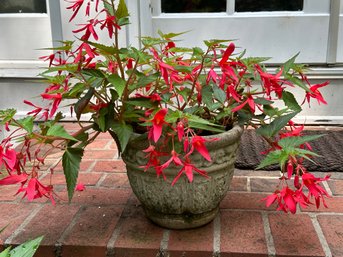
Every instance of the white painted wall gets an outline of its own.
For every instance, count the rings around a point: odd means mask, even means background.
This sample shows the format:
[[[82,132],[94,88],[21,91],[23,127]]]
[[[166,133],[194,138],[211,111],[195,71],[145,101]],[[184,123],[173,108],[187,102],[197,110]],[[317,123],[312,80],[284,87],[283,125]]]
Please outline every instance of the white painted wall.
[[[343,63],[343,1],[341,1],[340,4],[339,24],[338,25],[338,34],[337,51],[337,62]]]
[[[273,56],[272,62],[284,61],[300,50],[300,61],[315,63],[325,63],[326,54],[328,50],[328,26],[330,22],[329,14],[330,10],[329,0],[305,0],[306,14],[292,14],[288,13],[271,15],[259,14],[217,14],[205,16],[198,14],[192,16],[176,15],[161,15],[155,10],[157,0],[127,0],[131,16],[131,24],[128,28],[121,31],[122,37],[120,44],[124,46],[130,44],[139,47],[139,37],[146,35],[156,35],[157,28],[167,32],[191,31],[183,37],[182,44],[190,46],[199,45],[203,39],[214,38],[238,38],[237,44],[248,49],[248,54],[263,56]],[[35,42],[41,47],[50,47],[52,43],[52,35],[48,17],[39,17],[31,25],[23,19],[12,17],[21,26],[15,26],[15,22],[6,26],[12,26],[12,30],[4,33],[3,29],[7,21],[0,15],[0,31],[2,31],[0,38],[0,109],[11,107],[18,108],[22,114],[31,109],[22,103],[23,98],[30,99],[37,95],[43,90],[45,85],[36,80],[30,82],[30,78],[35,78],[40,71],[39,69],[43,64],[36,59],[43,54],[36,50]],[[306,121],[315,120],[319,117],[330,117],[330,120],[343,120],[343,110],[341,100],[343,93],[343,67],[327,67],[323,64],[323,68],[315,68],[311,74],[314,84],[327,79],[331,80],[331,85],[322,90],[330,105],[317,107],[314,103],[311,109],[306,108],[302,115],[307,116]],[[70,12],[64,9],[70,4],[63,0],[59,0],[61,16],[60,24],[53,24],[53,29],[61,29],[64,40],[74,39],[70,31],[76,27],[69,23]],[[337,61],[343,62],[343,0],[331,0],[340,2],[339,31],[337,39]],[[23,32],[19,34],[21,46],[13,50],[13,34],[18,27]],[[40,29],[40,38],[35,38],[32,31],[24,26]],[[77,24],[85,22],[82,20],[74,20]],[[270,30],[274,31],[273,35],[268,34]],[[302,40],[302,44],[297,43],[298,39]],[[30,36],[24,34],[28,31]],[[229,0],[229,4],[233,1]]]

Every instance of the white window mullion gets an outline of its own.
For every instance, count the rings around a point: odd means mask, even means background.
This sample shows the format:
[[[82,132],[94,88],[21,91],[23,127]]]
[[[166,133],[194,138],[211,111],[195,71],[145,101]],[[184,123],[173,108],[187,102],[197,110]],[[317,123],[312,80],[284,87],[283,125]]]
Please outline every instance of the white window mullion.
[[[227,0],[227,14],[229,15],[233,15],[235,11],[235,0]]]

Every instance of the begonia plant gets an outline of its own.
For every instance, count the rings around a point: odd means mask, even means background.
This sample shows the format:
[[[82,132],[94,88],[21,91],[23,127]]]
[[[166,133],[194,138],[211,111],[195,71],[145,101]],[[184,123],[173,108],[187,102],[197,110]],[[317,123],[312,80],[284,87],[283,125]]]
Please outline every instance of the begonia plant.
[[[315,100],[320,104],[327,104],[319,90],[329,82],[312,85],[306,75],[305,65],[295,63],[296,55],[272,72],[263,65],[267,58],[247,57],[245,51],[237,47],[232,40],[205,40],[204,45],[191,48],[178,47],[175,38],[181,34],[159,32],[159,37],[144,37],[140,38],[141,48],[120,45],[123,27],[129,25],[129,13],[124,1],[102,0],[67,0],[70,4],[67,9],[71,10],[70,23],[78,15],[86,15],[87,22],[74,31],[76,41],[62,41],[51,55],[42,57],[50,66],[40,75],[49,85],[40,95],[46,106],[24,100],[33,109],[23,118],[17,118],[15,109],[0,111],[1,124],[8,130],[12,129],[0,145],[0,163],[6,176],[0,180],[0,185],[18,184],[20,193],[30,201],[44,196],[54,201],[55,195],[53,185],[43,185],[39,180],[40,169],[49,153],[56,148],[64,152],[62,162],[70,200],[75,189],[80,164],[85,147],[101,133],[109,132],[117,143],[119,152],[124,152],[132,133],[148,133],[149,147],[145,150],[147,161],[142,170],[155,169],[158,179],[164,179],[164,171],[170,164],[180,168],[173,181],[165,181],[173,186],[181,176],[186,176],[191,183],[195,174],[208,177],[206,171],[198,169],[189,157],[193,152],[198,152],[211,163],[211,156],[206,147],[206,135],[214,134],[229,130],[236,124],[252,128],[269,143],[270,148],[265,152],[266,156],[257,168],[261,169],[272,164],[279,164],[281,172],[280,184],[274,193],[265,199],[268,206],[276,202],[279,210],[295,213],[297,205],[306,206],[315,202],[318,207],[328,194],[319,183],[329,177],[318,178],[308,172],[302,162],[316,156],[308,142],[320,136],[303,136],[304,126],[295,124],[292,120],[302,109],[302,105]],[[59,108],[68,106],[81,127],[71,135],[60,123],[64,118]],[[99,42],[99,31],[104,31],[110,44]],[[295,88],[303,90],[302,100],[297,99],[292,93]],[[21,139],[21,145],[15,148],[12,143]]]

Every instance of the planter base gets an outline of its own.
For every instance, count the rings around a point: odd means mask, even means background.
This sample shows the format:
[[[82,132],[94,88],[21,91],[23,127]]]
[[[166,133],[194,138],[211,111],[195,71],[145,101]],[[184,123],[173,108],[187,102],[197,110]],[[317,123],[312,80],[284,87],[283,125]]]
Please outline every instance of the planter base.
[[[236,126],[229,131],[211,136],[206,136],[207,141],[206,146],[213,160],[209,162],[201,156],[198,152],[194,152],[190,155],[191,163],[194,163],[198,169],[206,171],[209,177],[208,179],[196,173],[191,184],[186,176],[181,176],[175,185],[171,186],[172,182],[182,167],[171,165],[163,171],[165,176],[165,180],[161,177],[157,178],[155,169],[149,169],[145,171],[141,168],[147,163],[146,154],[142,150],[146,149],[149,145],[146,136],[133,135],[122,157],[125,163],[129,180],[133,191],[141,203],[148,218],[160,226],[172,229],[188,229],[202,226],[212,221],[218,212],[220,202],[227,193],[234,171],[234,165],[240,137],[243,131],[241,127]],[[167,158],[161,159],[161,163],[167,162]]]
[[[162,227],[170,229],[188,229],[200,227],[212,221],[215,217],[219,210],[219,206],[213,210],[198,214],[189,213],[177,214],[170,214],[160,213],[153,210],[145,209],[146,216],[154,223]]]

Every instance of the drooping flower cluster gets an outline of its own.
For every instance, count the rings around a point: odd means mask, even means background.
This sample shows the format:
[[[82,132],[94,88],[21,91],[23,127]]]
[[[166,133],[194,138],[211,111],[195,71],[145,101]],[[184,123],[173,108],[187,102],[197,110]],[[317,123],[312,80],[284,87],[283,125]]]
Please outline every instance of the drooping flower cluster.
[[[14,131],[0,143],[0,164],[7,172],[7,176],[0,180],[0,185],[19,184],[21,193],[30,200],[45,196],[53,200],[53,185],[43,185],[38,180],[38,174],[47,155],[55,148],[65,151],[62,160],[70,199],[75,189],[83,190],[82,186],[76,186],[77,175],[84,148],[103,132],[109,132],[115,140],[120,151],[124,151],[132,132],[147,133],[149,145],[144,151],[147,160],[141,171],[155,170],[158,177],[165,178],[164,173],[171,165],[179,168],[171,184],[176,184],[181,176],[186,176],[190,183],[197,176],[209,177],[205,170],[200,170],[190,157],[194,152],[198,153],[208,162],[213,161],[206,147],[208,140],[205,135],[218,133],[231,129],[234,124],[252,126],[271,146],[265,153],[266,157],[258,168],[278,163],[282,172],[280,189],[266,199],[268,206],[276,201],[279,210],[295,212],[297,204],[307,207],[313,197],[318,207],[328,195],[319,183],[329,178],[320,179],[307,172],[302,160],[315,156],[308,142],[319,137],[302,135],[303,126],[297,126],[291,121],[301,110],[301,105],[314,99],[319,103],[327,104],[320,91],[328,82],[312,85],[306,76],[303,65],[295,64],[295,56],[271,73],[263,64],[264,58],[245,57],[243,52],[238,52],[233,41],[207,40],[204,47],[179,48],[173,40],[179,34],[159,32],[159,38],[143,37],[141,41],[141,49],[119,45],[121,28],[128,24],[128,11],[124,1],[102,1],[101,10],[99,0],[69,0],[70,4],[67,9],[72,10],[71,21],[84,10],[84,15],[89,19],[72,32],[81,40],[75,42],[65,41],[51,54],[40,58],[48,62],[49,67],[42,75],[50,84],[40,96],[47,106],[40,106],[26,100],[24,102],[33,108],[24,119],[16,119],[14,110],[0,111],[1,124],[17,127]],[[87,113],[90,125],[81,125],[80,130],[71,135],[58,123],[63,117],[59,107],[64,100],[68,100],[71,110],[79,121]],[[98,41],[101,29],[105,31],[112,43],[106,46]],[[293,88],[303,89],[303,98],[298,101],[292,92]],[[10,142],[19,138],[23,139],[23,144],[14,150]],[[287,182],[294,177],[294,189],[290,188]],[[38,130],[34,129],[34,122],[41,121]],[[305,187],[310,192],[306,195],[302,192]]]

